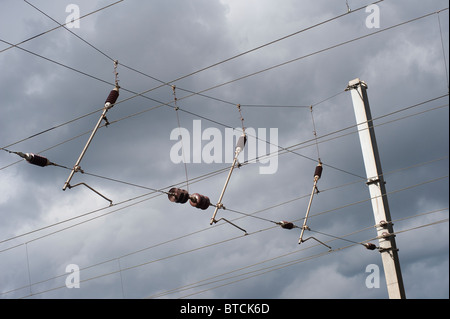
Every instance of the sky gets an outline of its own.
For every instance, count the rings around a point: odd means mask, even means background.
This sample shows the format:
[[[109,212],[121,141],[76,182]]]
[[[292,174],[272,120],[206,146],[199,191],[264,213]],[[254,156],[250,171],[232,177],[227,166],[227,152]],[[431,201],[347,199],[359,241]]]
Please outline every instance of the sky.
[[[367,250],[361,243],[378,241],[350,91],[346,91],[349,81],[359,78],[366,83],[397,247],[407,299],[449,298],[448,172],[449,134],[448,98],[449,86],[449,20],[448,1],[386,0],[366,9],[373,1],[224,0],[24,1],[0,0],[0,148],[0,297],[6,299],[94,298],[317,299],[388,299],[380,251]],[[226,218],[210,225],[214,207],[205,210],[169,201],[167,193],[174,186],[209,197],[216,205],[230,170],[236,140],[245,125],[247,144],[231,176],[215,219]],[[121,96],[106,115],[110,125],[99,127],[80,164],[85,174],[76,172],[69,184],[84,183],[112,201],[113,205],[84,185],[61,190],[102,113],[103,103],[115,84],[114,59]],[[276,222],[291,221],[297,226],[303,225],[313,184],[313,173],[320,157],[324,170],[311,205],[305,238],[313,237],[330,246],[331,250],[313,239],[298,244],[300,229],[283,230]],[[40,154],[59,166],[40,167],[26,162],[13,152]]]

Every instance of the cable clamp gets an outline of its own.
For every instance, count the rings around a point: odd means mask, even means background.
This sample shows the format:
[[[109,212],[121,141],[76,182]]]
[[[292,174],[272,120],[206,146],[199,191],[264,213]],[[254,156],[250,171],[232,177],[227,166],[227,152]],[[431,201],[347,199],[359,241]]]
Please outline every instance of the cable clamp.
[[[394,249],[393,247],[384,248],[380,247],[378,249],[380,253],[384,252],[393,251],[397,251],[398,253],[399,249],[397,248]]]
[[[370,185],[372,184],[379,183],[381,181],[380,178],[371,178],[367,180],[366,185]]]
[[[75,173],[76,172],[82,172],[80,173],[84,174],[84,172],[82,168],[78,165],[76,165],[73,167]]]
[[[351,85],[350,83],[345,90],[346,91],[353,90],[351,89],[356,89],[360,86],[365,87],[367,89],[368,87],[366,83],[365,82],[358,79],[357,80],[351,81]]]
[[[381,235],[381,236],[376,237],[379,239],[388,239],[392,237],[395,237],[395,234],[394,233],[384,232]]]
[[[376,228],[380,227],[386,229],[389,225],[393,225],[393,223],[392,222],[388,222],[384,220],[383,220],[378,223],[380,224],[375,225]]]

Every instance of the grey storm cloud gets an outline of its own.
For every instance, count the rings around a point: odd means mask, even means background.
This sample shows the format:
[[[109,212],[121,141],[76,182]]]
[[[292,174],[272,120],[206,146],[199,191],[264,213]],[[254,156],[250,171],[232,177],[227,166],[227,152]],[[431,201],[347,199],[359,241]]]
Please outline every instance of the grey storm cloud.
[[[373,217],[350,93],[344,91],[349,81],[358,78],[366,81],[388,195],[407,298],[448,298],[448,16],[448,1],[382,1],[377,4],[380,10],[380,28],[369,29],[366,25],[368,1],[347,1],[331,1],[208,0],[134,1],[23,1],[3,0],[0,16],[0,179],[0,298],[200,298],[223,299],[253,298],[286,299],[317,298],[329,299],[388,298],[380,254],[353,243],[369,240],[376,243]],[[190,155],[199,154],[211,140],[193,135],[195,123],[218,134],[224,154],[226,129],[242,129],[237,107],[240,103],[245,127],[253,130],[261,140],[254,140],[259,159],[250,162],[248,147],[240,166],[233,171],[219,214],[247,231],[248,235],[224,221],[209,226],[213,209],[199,210],[188,204],[171,203],[164,192],[175,186],[208,196],[213,204],[217,203],[231,163],[174,163],[169,155],[176,142],[169,135],[183,128],[189,133]],[[80,164],[85,173],[75,173],[73,183],[85,183],[112,200],[113,206],[83,185],[62,192],[63,185],[100,116],[104,102],[115,82],[113,60],[118,60],[119,100],[106,114],[111,125],[99,129]],[[329,242],[332,251],[312,240],[298,245],[299,229],[285,230],[272,223],[285,220],[302,225],[313,181],[312,177],[319,155],[325,166],[312,206],[307,235]],[[36,167],[8,151],[40,154],[63,167]],[[63,24],[71,13],[67,6],[76,5],[82,17],[77,28],[49,30],[59,26],[43,13]],[[259,174],[265,155],[272,148],[276,149],[277,169],[273,174]],[[67,289],[67,265],[80,266],[80,288]],[[380,289],[366,287],[367,265],[380,267]],[[270,127],[277,130],[277,143],[263,143],[271,138]],[[176,87],[176,111],[172,85]]]

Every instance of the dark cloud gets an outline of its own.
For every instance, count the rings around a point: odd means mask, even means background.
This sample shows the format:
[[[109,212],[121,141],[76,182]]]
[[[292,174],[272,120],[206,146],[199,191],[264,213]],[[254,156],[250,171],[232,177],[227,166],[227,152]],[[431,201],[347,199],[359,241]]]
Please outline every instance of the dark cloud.
[[[278,155],[276,174],[260,175],[261,162],[251,163],[234,171],[223,200],[226,209],[217,213],[248,231],[249,235],[223,221],[210,227],[212,209],[204,211],[168,201],[166,194],[151,194],[153,189],[168,190],[173,184],[185,188],[185,165],[172,163],[170,153],[177,140],[170,140],[171,131],[179,127],[172,88],[158,81],[171,81],[347,11],[345,2],[314,1],[314,5],[289,0],[275,6],[268,1],[169,1],[138,3],[125,1],[80,20],[80,29],[70,29],[102,52],[97,51],[61,27],[20,45],[34,54],[13,48],[0,53],[3,70],[1,81],[0,147],[4,147],[45,130],[53,129],[7,148],[16,151],[41,153],[56,163],[72,168],[101,114],[101,107],[114,84],[113,59],[119,59],[120,101],[106,114],[112,125],[99,129],[80,166],[87,172],[129,183],[125,184],[80,173],[74,174],[73,183],[84,182],[111,199],[116,206],[109,208],[107,201],[83,186],[61,191],[70,171],[57,167],[40,168],[23,162],[4,168],[20,158],[2,151],[0,155],[0,235],[0,291],[5,299],[32,295],[37,298],[143,298],[161,294],[162,298],[388,298],[380,255],[359,245],[327,254],[327,248],[312,240],[298,245],[299,229],[283,230],[269,221],[291,220],[301,226],[308,202],[317,156],[309,104],[313,106],[320,156],[325,165],[318,193],[314,198],[307,234],[328,242],[336,250],[351,243],[326,235],[337,235],[358,243],[375,237],[374,222],[350,93],[344,91],[349,81],[358,77],[366,81],[385,178],[395,231],[404,231],[396,236],[407,296],[413,298],[448,298],[448,223],[406,231],[448,218],[448,111],[448,96],[389,116],[384,115],[448,93],[437,14],[330,50],[323,50],[377,30],[364,26],[368,14],[363,9],[175,82],[179,124],[190,132],[191,155],[203,149],[194,147],[194,120],[201,120],[202,129],[219,129],[225,154],[225,129],[242,127],[236,104],[241,103],[245,126],[263,138],[257,128],[277,128],[278,140],[273,143],[283,147],[299,144],[293,152]],[[0,21],[0,39],[16,43],[57,26],[54,22],[23,2],[8,1]],[[189,192],[205,194],[216,204],[231,163],[190,163],[186,167],[190,180]],[[446,1],[426,2],[380,2],[381,29],[445,8]],[[62,23],[66,21],[68,1],[45,1],[34,5]],[[66,265],[77,264],[81,269],[81,289],[66,289]],[[367,264],[380,267],[380,288],[366,288]],[[103,1],[77,1],[82,16],[108,4]],[[261,154],[272,151],[269,146],[249,139],[246,152],[253,146]],[[439,13],[444,39],[448,39],[448,10]],[[247,77],[251,74],[295,59],[299,60]],[[92,112],[92,114],[57,128],[55,126]],[[448,40],[443,43],[448,68]],[[191,96],[185,89],[211,96]],[[186,288],[167,295],[163,293],[178,287]],[[253,214],[264,219],[251,218],[239,213]],[[255,103],[274,107],[249,107]],[[358,6],[350,1],[350,8],[355,12]],[[134,95],[148,90],[144,97]],[[0,43],[0,51],[8,47]]]

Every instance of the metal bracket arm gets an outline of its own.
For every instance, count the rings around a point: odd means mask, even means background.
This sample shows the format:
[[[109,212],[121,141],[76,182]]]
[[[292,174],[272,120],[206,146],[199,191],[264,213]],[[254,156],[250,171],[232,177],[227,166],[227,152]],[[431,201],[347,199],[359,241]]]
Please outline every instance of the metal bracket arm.
[[[226,222],[239,229],[245,233],[245,235],[248,235],[247,231],[244,229],[240,227],[228,220],[222,217],[223,218],[221,218],[218,220],[213,221],[216,223],[220,221],[220,220],[224,220]]]
[[[327,249],[328,247],[331,252],[332,248],[332,247],[327,245],[323,242],[314,237],[309,237],[305,239],[304,240],[302,239],[301,238],[301,242],[298,243],[304,242],[310,239],[314,239],[315,240],[321,244],[327,247]]]
[[[94,189],[85,183],[82,182],[72,186],[72,185],[69,184],[66,186],[70,189],[76,187],[80,185],[84,185],[85,186],[100,196],[106,200],[110,202],[110,206],[114,205],[113,204],[112,200],[111,200]]]

